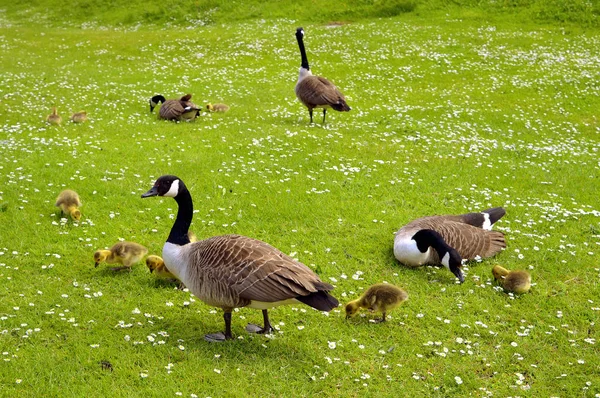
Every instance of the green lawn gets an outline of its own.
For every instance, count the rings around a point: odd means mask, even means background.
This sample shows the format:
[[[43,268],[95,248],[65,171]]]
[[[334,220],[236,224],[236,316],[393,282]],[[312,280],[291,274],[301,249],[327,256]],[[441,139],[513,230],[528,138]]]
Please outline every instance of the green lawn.
[[[600,124],[600,37],[598,29],[580,24],[558,24],[477,9],[430,11],[426,8],[384,19],[363,19],[357,14],[308,18],[267,4],[277,18],[236,19],[234,11],[215,11],[215,21],[190,25],[141,20],[113,27],[73,12],[73,22],[58,19],[56,12],[42,19],[43,1],[31,6],[8,5],[0,20],[0,396],[266,396],[472,396],[592,397],[600,395],[597,325],[600,308]],[[243,308],[233,314],[234,341],[216,345],[203,341],[203,334],[223,329],[222,313],[150,274],[141,262],[130,273],[112,273],[105,264],[94,269],[93,252],[123,239],[142,243],[159,256],[177,209],[173,199],[140,199],[161,174],[177,174],[191,190],[196,210],[192,230],[201,238],[236,232],[266,241],[313,268],[322,279],[335,285],[334,295],[344,304],[372,284],[386,281],[406,289],[410,298],[383,324],[370,323],[371,315],[344,320],[343,306],[326,315],[305,306],[276,308],[269,313],[278,330],[272,337],[247,335],[245,323],[262,321],[261,312]],[[393,233],[408,221],[425,215],[463,213],[503,205],[508,214],[495,226],[507,236],[507,250],[495,258],[467,264],[465,284],[457,284],[449,271],[438,268],[409,269],[397,263],[392,254]],[[326,125],[308,123],[308,111],[294,95],[300,59],[294,33],[302,25],[312,71],[337,83],[353,110],[348,113],[328,112]],[[195,103],[224,102],[232,108],[225,114],[204,114],[193,123],[162,122],[148,112],[148,98],[159,93],[171,98],[192,92]],[[493,265],[530,271],[534,285],[529,295],[507,296],[492,280]],[[53,201],[64,188],[77,190],[83,202],[81,222],[62,219]],[[71,112],[86,110],[90,121],[78,126],[67,121]],[[64,124],[54,128],[43,121],[56,105]],[[379,16],[374,8],[365,17]]]

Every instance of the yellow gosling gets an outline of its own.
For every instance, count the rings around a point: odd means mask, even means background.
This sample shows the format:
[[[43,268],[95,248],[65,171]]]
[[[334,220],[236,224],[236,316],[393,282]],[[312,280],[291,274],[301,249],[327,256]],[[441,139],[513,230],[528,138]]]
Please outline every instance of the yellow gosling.
[[[108,250],[99,249],[94,254],[95,267],[97,267],[99,263],[104,262],[111,264],[117,263],[123,266],[112,268],[113,271],[119,271],[125,269],[131,270],[131,266],[138,262],[147,254],[148,250],[147,248],[139,244],[132,242],[123,242],[119,242],[114,245]]]
[[[80,220],[81,216],[81,212],[78,208],[82,205],[78,194],[72,190],[68,189],[61,191],[56,200],[55,205],[60,208],[62,213],[68,215],[72,218],[76,220]]]
[[[382,319],[376,319],[375,322],[385,322],[387,313],[400,305],[404,301],[408,299],[408,294],[403,290],[393,285],[387,284],[375,284],[368,289],[360,298],[349,302],[345,307],[346,313],[346,319],[350,318],[356,315],[362,307],[372,312],[382,312]]]

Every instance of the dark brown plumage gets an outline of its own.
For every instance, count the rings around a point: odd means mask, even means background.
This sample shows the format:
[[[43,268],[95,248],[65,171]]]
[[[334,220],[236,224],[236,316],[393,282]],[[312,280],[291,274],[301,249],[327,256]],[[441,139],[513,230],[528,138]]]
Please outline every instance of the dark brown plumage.
[[[162,102],[159,112],[159,118],[162,119],[176,121],[187,121],[195,119],[199,114],[200,108],[191,101],[192,95],[188,94],[178,99],[165,100],[163,96],[155,96],[150,101],[152,111],[154,107],[152,104],[156,104]]]
[[[402,263],[408,266],[415,267],[427,264],[441,264],[448,267],[462,282],[463,278],[459,268],[462,259],[472,260],[478,257],[485,258],[494,256],[506,247],[503,233],[491,230],[492,225],[505,214],[505,210],[500,207],[485,210],[479,213],[470,213],[459,215],[429,216],[417,219],[402,227],[396,234],[394,241],[394,256]]]
[[[325,122],[327,108],[342,112],[350,111],[351,109],[346,102],[344,95],[339,91],[335,85],[325,78],[320,76],[314,76],[310,70],[303,41],[304,32],[302,28],[298,28],[296,34],[302,60],[298,81],[295,87],[295,93],[299,100],[308,108],[310,116],[310,122],[313,123],[313,109],[318,108],[323,108],[323,124]]]

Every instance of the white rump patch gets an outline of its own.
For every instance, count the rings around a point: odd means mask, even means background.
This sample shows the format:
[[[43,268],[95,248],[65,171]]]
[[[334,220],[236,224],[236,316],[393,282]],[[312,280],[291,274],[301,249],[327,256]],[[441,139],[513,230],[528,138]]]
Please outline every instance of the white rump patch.
[[[482,228],[486,230],[491,230],[492,228],[492,224],[490,221],[490,217],[488,213],[482,212],[484,213],[480,213],[484,216],[484,221],[482,225]]]
[[[169,191],[162,196],[169,197],[173,197],[173,198],[177,196],[179,189],[179,181],[180,180],[176,179],[171,184]]]
[[[450,270],[449,262],[450,256],[449,252],[447,252],[441,260],[441,264],[447,269]]]

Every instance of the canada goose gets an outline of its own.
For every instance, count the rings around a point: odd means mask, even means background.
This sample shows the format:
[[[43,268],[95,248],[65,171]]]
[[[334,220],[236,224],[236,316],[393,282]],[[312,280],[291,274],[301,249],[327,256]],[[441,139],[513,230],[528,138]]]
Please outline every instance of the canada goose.
[[[510,271],[498,265],[495,265],[492,270],[494,277],[503,288],[508,292],[513,292],[519,294],[527,293],[531,286],[531,277],[528,272],[521,270]]]
[[[51,124],[54,125],[60,125],[62,121],[62,117],[57,113],[57,108],[55,107],[52,108],[52,113],[46,117],[46,121]]]
[[[187,121],[195,119],[199,114],[200,109],[192,101],[191,103],[192,94],[188,94],[178,99],[174,99],[166,100],[164,96],[160,95],[156,95],[150,99],[150,113],[160,103],[162,103],[159,112],[159,118],[174,121]]]
[[[87,112],[83,110],[75,113],[71,115],[71,119],[73,123],[82,123],[86,121],[87,119]]]
[[[206,105],[206,108],[208,112],[226,112],[229,110],[229,106],[221,103],[213,104],[210,103]]]
[[[231,322],[232,310],[239,307],[247,307],[262,310],[264,325],[263,329],[251,324],[257,333],[267,333],[273,330],[268,317],[267,309],[284,304],[303,303],[322,311],[329,311],[338,306],[338,301],[327,292],[333,289],[332,285],[321,281],[311,269],[264,242],[240,235],[229,235],[217,236],[191,243],[187,234],[193,215],[193,201],[190,193],[182,180],[172,175],[165,175],[158,178],[153,186],[142,198],[157,196],[173,197],[178,204],[178,213],[163,249],[163,259],[169,270],[195,295],[207,304],[222,308],[224,312],[225,332],[205,335],[206,340],[214,342],[233,338],[231,331]]]
[[[397,307],[408,298],[408,294],[403,290],[393,285],[387,284],[375,284],[368,289],[360,298],[349,302],[345,307],[346,315],[346,319],[350,318],[356,315],[361,308],[367,309],[371,312],[382,312],[382,318],[374,321],[379,322],[386,322],[386,313]]]
[[[81,206],[81,202],[78,194],[74,190],[67,189],[60,192],[56,200],[55,205],[60,208],[62,213],[69,215],[76,220],[80,220],[81,216],[81,211],[77,208]]]
[[[323,108],[323,123],[325,123],[326,111],[329,108],[342,112],[351,110],[347,103],[343,94],[337,89],[335,85],[325,78],[312,75],[308,62],[303,40],[304,32],[303,28],[297,28],[296,35],[301,55],[301,68],[300,66],[298,81],[295,87],[295,93],[299,100],[308,108],[310,116],[310,123],[313,123],[313,109],[318,108]]]
[[[451,271],[463,283],[464,277],[460,268],[463,259],[471,260],[478,256],[484,258],[493,256],[502,250],[506,245],[503,233],[491,230],[492,225],[506,213],[502,207],[496,207],[477,213],[470,213],[459,215],[431,216],[417,219],[404,226],[396,233],[394,241],[394,255],[399,262],[411,267],[416,267],[426,264],[441,264]]]
[[[112,268],[113,271],[119,271],[125,269],[131,270],[132,265],[140,261],[143,256],[148,252],[147,248],[137,243],[122,241],[124,242],[119,242],[114,245],[108,250],[97,250],[94,254],[95,267],[97,267],[100,262],[105,262],[109,264],[118,263],[122,264],[124,266]]]

